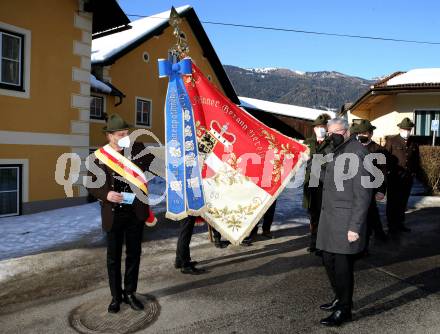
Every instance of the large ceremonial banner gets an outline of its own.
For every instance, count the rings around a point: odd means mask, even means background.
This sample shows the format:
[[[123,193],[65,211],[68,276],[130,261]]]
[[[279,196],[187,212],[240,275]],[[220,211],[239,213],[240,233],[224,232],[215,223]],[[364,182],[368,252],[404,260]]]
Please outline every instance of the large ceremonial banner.
[[[237,106],[223,95],[201,72],[193,63],[192,74],[183,76],[187,93],[192,106],[191,116],[194,116],[197,136],[199,159],[203,162],[202,169],[203,189],[206,207],[201,211],[202,217],[234,245],[239,244],[250,232],[294,175],[303,161],[308,159],[308,148],[300,143],[268,127]]]

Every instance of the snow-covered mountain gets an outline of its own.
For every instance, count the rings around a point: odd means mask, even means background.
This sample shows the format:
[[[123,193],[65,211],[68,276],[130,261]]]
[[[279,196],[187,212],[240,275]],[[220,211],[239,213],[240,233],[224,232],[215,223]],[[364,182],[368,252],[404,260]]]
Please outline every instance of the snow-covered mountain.
[[[286,69],[284,68],[270,67],[267,67],[263,68],[249,68],[245,69],[247,70],[254,73],[264,74],[273,73],[277,73],[281,74],[282,73],[295,75],[302,75],[306,74],[306,72],[297,70]]]
[[[328,71],[306,72],[290,69],[273,67],[255,68],[242,68],[229,65],[225,65],[224,67],[239,96],[243,96],[276,102],[292,104],[326,110],[332,110],[339,109],[341,105],[347,102],[353,102],[360,96],[367,91],[369,87],[374,81],[348,75],[334,71]]]

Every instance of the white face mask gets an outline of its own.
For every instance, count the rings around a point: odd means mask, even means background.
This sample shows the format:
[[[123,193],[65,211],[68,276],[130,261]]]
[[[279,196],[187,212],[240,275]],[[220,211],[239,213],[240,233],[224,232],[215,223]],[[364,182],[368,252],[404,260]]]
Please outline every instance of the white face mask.
[[[130,137],[128,136],[126,136],[118,140],[118,143],[117,143],[119,147],[124,148],[128,148],[130,145]]]
[[[325,137],[326,133],[326,129],[321,127],[316,127],[318,128],[314,128],[315,136],[316,134],[317,139],[323,139]]]
[[[402,130],[401,128],[400,132],[400,136],[405,139],[408,139],[410,135],[410,132],[412,131],[406,130]]]

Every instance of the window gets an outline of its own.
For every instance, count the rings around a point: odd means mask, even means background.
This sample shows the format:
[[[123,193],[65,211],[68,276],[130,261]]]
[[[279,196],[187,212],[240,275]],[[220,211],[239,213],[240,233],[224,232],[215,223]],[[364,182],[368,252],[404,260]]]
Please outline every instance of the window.
[[[101,120],[104,119],[104,112],[105,114],[104,107],[104,97],[98,96],[93,96],[92,94],[90,101],[90,118],[93,119],[97,119]]]
[[[150,127],[151,125],[151,104],[152,104],[151,100],[142,99],[140,98],[136,98],[136,125],[138,125]]]
[[[415,110],[415,133],[413,133],[417,136],[432,136],[431,125],[431,121],[434,120],[440,120],[440,110]],[[439,132],[437,132],[436,135],[437,137],[440,136]]]
[[[21,195],[21,165],[0,165],[0,217],[16,215],[20,215]]]
[[[14,33],[4,30],[0,30],[0,88],[23,91],[23,46],[24,36],[20,34]]]
[[[144,62],[148,63],[150,59],[150,57],[148,53],[149,52],[143,52],[143,53],[142,57]]]

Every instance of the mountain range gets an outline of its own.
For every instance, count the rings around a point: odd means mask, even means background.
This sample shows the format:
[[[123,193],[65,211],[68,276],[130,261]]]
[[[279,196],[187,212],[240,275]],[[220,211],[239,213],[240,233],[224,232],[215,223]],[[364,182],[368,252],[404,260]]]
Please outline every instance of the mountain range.
[[[281,68],[267,67],[269,68],[253,68],[247,69],[230,65],[224,65],[227,74],[239,96],[247,97],[282,103],[290,104],[325,110],[339,110],[342,105],[347,102],[353,102],[363,95],[376,80],[369,80],[333,71],[305,72]]]

